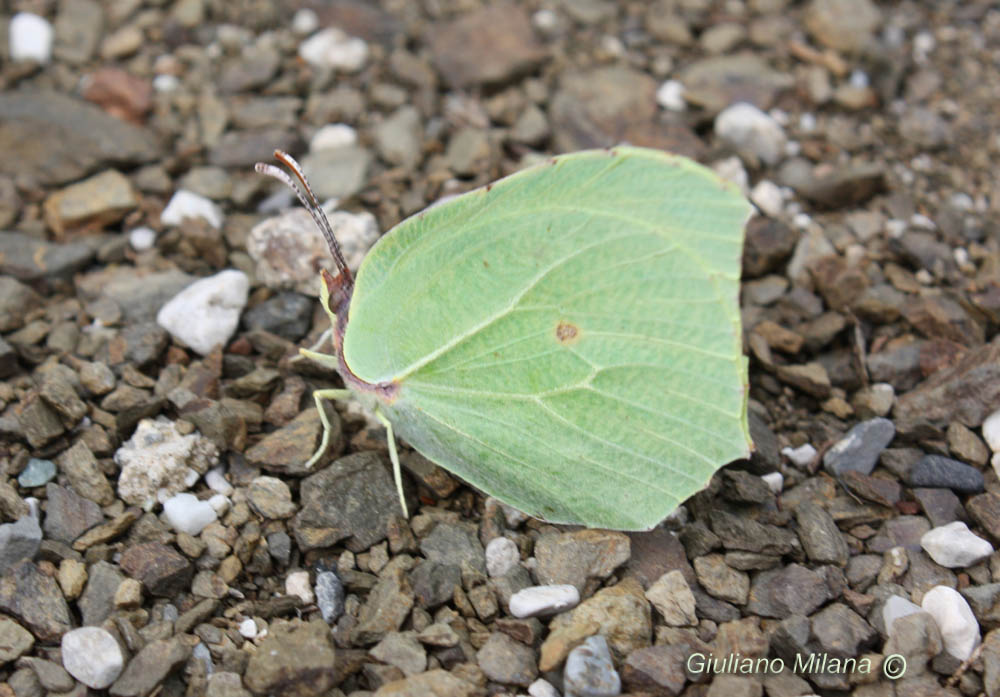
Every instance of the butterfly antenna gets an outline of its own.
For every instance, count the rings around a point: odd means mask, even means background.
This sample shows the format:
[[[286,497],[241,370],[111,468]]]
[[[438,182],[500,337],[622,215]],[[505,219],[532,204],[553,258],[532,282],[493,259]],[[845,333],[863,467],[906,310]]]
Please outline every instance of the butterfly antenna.
[[[257,172],[274,178],[282,182],[291,189],[308,212],[324,236],[336,263],[340,275],[348,289],[353,286],[353,278],[350,270],[347,265],[327,217],[317,198],[313,192],[301,167],[297,161],[288,154],[280,150],[275,150],[274,155],[276,159],[287,167],[295,176],[298,183],[285,171],[273,165],[266,163],[256,163],[254,168]]]

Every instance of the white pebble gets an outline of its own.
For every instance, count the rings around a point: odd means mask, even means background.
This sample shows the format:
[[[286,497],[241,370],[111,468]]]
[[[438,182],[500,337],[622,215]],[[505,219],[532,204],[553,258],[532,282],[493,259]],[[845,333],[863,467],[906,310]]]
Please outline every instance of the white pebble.
[[[91,688],[101,690],[111,685],[123,671],[124,661],[120,646],[113,636],[105,629],[94,626],[87,626],[69,631],[62,636],[61,645],[61,655],[64,668],[76,679]]]
[[[905,233],[907,226],[906,221],[895,219],[888,219],[885,224],[885,229],[887,234],[890,238],[897,239],[901,237]]]
[[[319,27],[319,20],[316,12],[308,8],[301,8],[294,13],[291,23],[291,28],[293,32],[301,36],[309,35]]]
[[[118,478],[118,492],[120,497],[128,503],[150,510],[158,499],[162,502],[190,487],[188,473],[206,470],[218,462],[218,451],[213,442],[196,432],[185,435],[180,434],[173,423],[163,416],[156,419],[144,419],[140,421],[131,438],[114,453],[114,461],[120,468],[121,472]]]
[[[559,22],[558,17],[554,11],[549,9],[542,9],[535,12],[532,16],[532,23],[534,28],[544,33],[550,32],[557,28]]]
[[[811,132],[817,128],[817,120],[815,115],[810,112],[803,112],[799,118],[799,129],[804,132]]]
[[[869,77],[866,72],[860,69],[853,69],[849,77],[849,83],[852,87],[864,89],[868,87],[870,83]]]
[[[174,337],[202,355],[210,353],[216,345],[226,343],[237,328],[241,312],[247,303],[250,279],[240,270],[225,270],[212,276],[201,279],[188,286],[166,303],[157,314],[156,322]]]
[[[920,542],[921,546],[936,563],[948,568],[964,568],[975,564],[991,555],[994,549],[988,541],[972,533],[964,522],[956,521],[930,530],[922,536]]]
[[[513,616],[519,618],[553,615],[575,607],[580,601],[579,591],[572,585],[549,585],[528,587],[521,590],[511,596],[509,604],[510,611]]]
[[[241,622],[238,628],[239,633],[244,637],[248,639],[254,639],[258,633],[258,629],[255,621],[251,618],[247,618]]]
[[[910,217],[910,225],[915,228],[934,231],[937,227],[933,220],[924,214],[916,213]]]
[[[362,39],[350,36],[340,29],[335,27],[329,27],[315,34],[301,43],[299,47],[299,56],[312,66],[323,68],[330,68],[347,72],[356,72],[363,67],[368,58],[369,52],[367,44]]]
[[[228,496],[221,494],[215,494],[208,499],[208,502],[219,517],[223,516],[231,508],[231,501]]]
[[[142,226],[132,229],[129,233],[129,242],[133,249],[137,251],[146,251],[150,249],[154,246],[156,238],[156,233],[149,227]]]
[[[326,149],[334,149],[354,145],[357,143],[358,139],[357,131],[352,127],[346,124],[337,123],[339,124],[329,124],[318,129],[311,139],[309,146],[309,151],[314,152]]]
[[[528,695],[531,697],[560,697],[558,691],[553,685],[543,678],[539,678],[529,685],[527,689]]]
[[[921,603],[922,609],[934,618],[941,632],[945,650],[954,657],[963,661],[969,658],[980,640],[980,627],[969,605],[959,592],[947,586],[936,586],[925,594]]]
[[[162,224],[166,226],[179,226],[185,218],[201,218],[217,229],[222,227],[224,216],[222,210],[208,198],[184,189],[179,189],[174,194],[162,212],[160,219]]]
[[[773,218],[781,215],[783,204],[783,195],[780,187],[774,183],[766,179],[761,181],[752,189],[750,197],[752,201],[768,216]]]
[[[724,109],[715,119],[714,130],[718,137],[741,151],[751,153],[767,164],[776,164],[784,156],[787,139],[783,129],[771,116],[749,103],[741,102]]]
[[[310,577],[309,572],[304,570],[290,573],[286,578],[285,587],[286,594],[295,596],[302,600],[303,604],[309,605],[314,602],[315,598],[310,581]]]
[[[662,107],[670,111],[681,112],[686,110],[686,102],[683,97],[685,90],[684,84],[676,80],[667,80],[657,89],[656,96],[657,103]]]
[[[982,425],[982,430],[983,438],[994,453],[1000,453],[1000,409],[987,416]]]
[[[207,526],[217,519],[217,513],[207,501],[202,501],[192,494],[186,493],[180,493],[167,500],[163,505],[165,518],[168,524],[177,531],[196,536]]]
[[[53,39],[53,27],[44,17],[28,12],[19,12],[10,19],[8,37],[10,58],[14,61],[33,61],[43,64],[48,63],[51,59]]]
[[[745,168],[739,157],[733,156],[716,162],[712,164],[712,169],[721,177],[739,187],[742,192],[747,192],[748,188],[749,178]]]
[[[812,445],[808,443],[795,448],[786,447],[782,449],[781,454],[788,458],[792,463],[798,467],[804,467],[813,461],[817,453],[816,449]]]
[[[486,564],[489,576],[494,578],[503,576],[520,563],[520,552],[515,542],[503,536],[492,539],[487,545],[485,550]]]
[[[812,219],[807,213],[799,213],[794,216],[792,221],[795,228],[805,232],[812,224]]]
[[[180,86],[180,82],[179,78],[171,74],[159,74],[154,77],[152,81],[152,86],[156,92],[165,93],[174,91]]]
[[[907,599],[897,595],[893,595],[888,598],[883,607],[882,612],[883,623],[886,632],[890,637],[893,633],[893,626],[895,621],[903,617],[923,611],[921,608]]]
[[[774,471],[761,476],[761,478],[767,485],[770,490],[775,494],[780,494],[783,489],[783,476],[781,472]]]
[[[233,492],[233,487],[225,477],[224,468],[220,467],[216,467],[208,471],[205,475],[205,482],[212,490],[224,496],[230,496]]]

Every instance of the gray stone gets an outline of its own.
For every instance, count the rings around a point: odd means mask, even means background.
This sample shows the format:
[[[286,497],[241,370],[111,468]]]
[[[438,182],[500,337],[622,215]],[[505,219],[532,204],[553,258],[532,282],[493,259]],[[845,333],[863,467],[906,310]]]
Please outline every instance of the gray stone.
[[[51,661],[35,657],[24,657],[17,664],[23,667],[30,667],[35,673],[41,686],[52,693],[65,693],[71,690],[75,683],[73,677],[60,665]]]
[[[881,14],[877,5],[869,0],[812,0],[806,10],[804,21],[811,34],[822,44],[839,51],[860,52],[872,42],[874,33],[881,23]]]
[[[81,613],[81,618],[83,626],[99,626],[111,615],[115,608],[114,599],[115,594],[126,577],[119,571],[118,567],[105,561],[99,561],[89,566],[86,585],[77,603]]]
[[[186,662],[191,653],[191,648],[178,638],[158,639],[147,644],[130,660],[121,675],[110,687],[109,694],[113,697],[138,697],[147,695],[160,684],[175,670]]]
[[[45,537],[69,544],[86,531],[104,521],[104,517],[99,506],[91,500],[81,497],[73,490],[51,482],[46,487],[46,502],[44,524]]]
[[[376,126],[374,135],[379,156],[388,163],[412,169],[420,162],[423,130],[420,114],[416,108],[410,105],[400,107],[391,115]]]
[[[7,155],[0,164],[0,174],[28,177],[43,185],[60,184],[80,179],[109,163],[136,164],[153,160],[160,154],[156,139],[152,133],[109,115],[97,107],[78,99],[51,92],[26,93],[9,91],[0,97],[0,150]]]
[[[278,294],[244,312],[241,321],[244,327],[251,330],[262,329],[294,342],[299,341],[311,328],[314,303],[312,299],[298,293],[286,291]]]
[[[307,697],[324,694],[335,684],[336,678],[334,661],[335,655],[329,628],[323,621],[304,622],[300,620],[280,621],[272,622],[268,634],[260,644],[260,649],[251,658],[244,674],[244,682],[255,694],[280,694],[292,697]]]
[[[795,514],[798,525],[798,536],[807,555],[813,562],[835,564],[839,566],[845,566],[849,557],[849,550],[847,543],[830,514],[818,505],[810,502],[804,502],[795,507]]]
[[[823,460],[826,470],[832,474],[837,475],[847,470],[854,470],[866,475],[871,473],[878,461],[879,456],[892,440],[895,435],[895,428],[892,422],[883,418],[875,418],[856,425],[824,454]]]
[[[877,637],[876,631],[861,617],[847,606],[840,603],[833,603],[814,615],[811,619],[813,633],[823,651],[830,655],[844,658],[857,656],[860,651],[872,645]]]
[[[425,609],[433,609],[451,600],[456,586],[461,586],[461,571],[458,566],[450,564],[440,564],[426,560],[418,563],[410,574],[410,580],[417,605]]]
[[[462,523],[439,522],[430,533],[420,541],[421,552],[430,562],[474,570],[484,575],[486,574],[485,553],[474,526]]]
[[[718,536],[726,549],[777,555],[783,555],[791,552],[798,547],[798,540],[794,533],[776,526],[760,523],[748,517],[734,514],[721,510],[713,510],[709,516],[713,532]]]
[[[439,72],[450,85],[457,88],[466,88],[476,85],[494,85],[506,82],[532,69],[547,57],[548,52],[537,40],[526,11],[510,3],[500,2],[466,13],[453,21],[435,26],[428,40],[433,61]]]
[[[248,493],[248,500],[253,509],[263,517],[269,519],[284,519],[293,516],[298,508],[292,498],[291,492],[286,482],[274,477],[262,476],[256,478],[251,482]]]
[[[908,484],[914,487],[946,488],[962,494],[971,494],[983,492],[984,482],[982,473],[976,468],[953,459],[938,455],[924,455],[910,470],[907,479]]]
[[[537,561],[536,576],[542,585],[570,584],[576,586],[582,595],[587,587],[607,578],[617,568],[629,560],[631,547],[630,538],[622,533],[602,530],[581,530],[573,532],[545,535],[539,538],[535,545],[534,555]]]
[[[351,635],[352,641],[357,644],[366,645],[375,643],[383,638],[389,632],[399,630],[414,605],[412,589],[402,568],[396,567],[384,574],[371,590],[358,615],[358,622]]]
[[[15,660],[30,650],[34,644],[34,639],[29,631],[8,617],[0,615],[0,667]]]
[[[527,688],[538,676],[535,653],[533,649],[516,641],[503,632],[493,632],[477,654],[477,662],[484,673],[489,679],[499,683],[520,685]]]
[[[22,559],[32,560],[37,552],[42,540],[42,531],[36,518],[29,515],[19,519],[14,523],[0,525],[0,569],[6,569]]]
[[[108,505],[114,501],[114,493],[109,482],[100,468],[94,455],[85,442],[81,439],[59,456],[57,463],[61,472],[65,474],[71,486],[82,496],[100,505]]]
[[[72,628],[72,620],[68,607],[55,579],[45,574],[31,560],[22,560],[6,568],[0,578],[0,610],[17,618],[40,640],[46,642],[57,641],[62,634]]]
[[[308,540],[321,539],[322,543],[315,546],[329,546],[344,538],[349,550],[357,552],[363,551],[386,538],[388,520],[399,511],[399,500],[392,478],[381,456],[373,452],[360,452],[337,460],[325,469],[302,480],[300,487],[301,510],[294,519],[293,528],[300,545],[311,549]]]
[[[630,653],[622,667],[621,677],[629,690],[641,694],[647,693],[667,697],[675,697],[681,693],[686,682],[685,665],[689,657],[686,647],[680,646],[658,645],[639,649]]]
[[[345,199],[357,193],[366,183],[372,156],[368,150],[359,146],[347,146],[340,148],[330,148],[313,152],[304,157],[301,164],[317,196],[321,200],[332,198]]]
[[[95,252],[94,246],[83,241],[76,241],[64,243],[55,243],[14,232],[5,232],[0,235],[0,273],[12,276],[22,281],[30,281],[45,278],[67,278],[84,267],[94,258]],[[0,132],[4,126],[0,122]]]
[[[38,308],[42,303],[42,298],[33,289],[14,278],[7,276],[0,276],[0,332],[7,332],[20,329],[24,324],[26,314]]]
[[[801,565],[792,563],[785,568],[761,572],[753,580],[750,590],[747,611],[766,617],[785,618],[795,614],[807,614],[818,608],[830,598],[830,591],[825,578],[818,573]]]
[[[422,673],[427,667],[427,656],[426,651],[417,639],[415,632],[390,632],[375,646],[369,651],[369,655],[382,662],[399,668],[405,675],[410,676]]]
[[[723,555],[719,554],[712,554],[696,558],[694,562],[694,567],[700,583],[708,593],[717,598],[739,605],[746,603],[750,585],[749,578],[746,573],[730,568],[725,562]]]

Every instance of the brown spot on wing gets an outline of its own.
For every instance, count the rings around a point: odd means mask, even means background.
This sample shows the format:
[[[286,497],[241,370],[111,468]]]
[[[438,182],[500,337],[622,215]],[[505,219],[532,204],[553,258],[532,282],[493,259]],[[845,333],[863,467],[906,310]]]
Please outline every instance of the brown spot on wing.
[[[569,344],[574,343],[578,340],[580,333],[579,327],[567,321],[560,321],[557,325],[555,331],[555,335],[558,342],[562,344]]]

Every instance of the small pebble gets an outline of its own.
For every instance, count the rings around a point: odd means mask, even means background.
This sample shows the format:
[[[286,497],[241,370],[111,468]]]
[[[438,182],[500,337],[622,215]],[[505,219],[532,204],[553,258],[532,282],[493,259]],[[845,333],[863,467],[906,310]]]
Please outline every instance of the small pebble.
[[[238,628],[239,633],[244,637],[248,639],[254,639],[258,633],[258,629],[255,621],[251,618],[247,618],[241,622]]]
[[[19,12],[12,17],[9,24],[9,50],[10,58],[14,61],[34,61],[41,64],[46,64],[51,60],[54,30],[52,26],[44,17],[28,12]]]
[[[291,573],[286,577],[285,586],[285,590],[288,595],[293,595],[301,599],[303,604],[308,605],[314,603],[315,597],[310,584],[309,571],[297,571]]]
[[[24,488],[32,488],[42,486],[52,480],[56,475],[57,469],[55,463],[49,460],[36,458],[30,458],[25,468],[18,476],[18,484]]]
[[[165,518],[169,525],[179,532],[185,532],[196,537],[205,527],[217,519],[217,513],[207,501],[202,501],[192,494],[188,493],[179,493],[167,500],[163,505]]]
[[[511,596],[509,603],[510,612],[514,617],[523,618],[556,614],[575,607],[580,601],[579,592],[575,586],[566,584],[556,585],[534,586],[522,589]]]
[[[964,522],[955,521],[946,525],[934,528],[923,535],[920,541],[921,546],[935,562],[948,568],[964,568],[975,564],[991,555],[995,551],[989,542],[972,533]]]
[[[317,605],[325,622],[332,625],[342,616],[345,608],[345,594],[344,587],[338,576],[333,571],[322,571],[316,574],[315,594]]]
[[[531,697],[560,697],[558,690],[550,683],[543,678],[539,678],[529,685],[527,689],[528,695]]]
[[[224,496],[230,496],[234,490],[232,486],[225,477],[225,472],[223,467],[216,467],[208,471],[205,475],[205,482],[212,490]]]
[[[63,635],[61,641],[61,652],[63,667],[76,679],[88,687],[100,690],[108,687],[118,678],[124,668],[124,660],[120,646],[113,636],[105,629],[93,625],[72,630]]]
[[[994,453],[1000,453],[1000,409],[987,416],[982,425],[982,431],[983,437],[987,444]]]
[[[497,578],[505,575],[520,563],[520,553],[516,543],[505,537],[497,537],[489,542],[485,549],[487,571],[490,577]]]
[[[940,630],[945,650],[956,658],[963,661],[968,659],[980,641],[980,627],[969,605],[959,592],[947,586],[935,586],[923,596],[922,609],[934,618]]]
[[[201,218],[217,229],[223,227],[224,215],[221,209],[208,198],[184,189],[179,189],[174,194],[162,212],[160,219],[162,224],[166,226],[179,226],[185,218]]]
[[[772,218],[777,217],[781,214],[783,207],[783,197],[781,189],[778,185],[768,180],[762,180],[752,189],[750,197],[754,204],[758,206],[764,214]]]
[[[662,107],[670,111],[681,112],[686,110],[686,102],[683,97],[685,89],[683,84],[676,80],[667,80],[657,89],[656,96],[657,103]]]
[[[717,115],[714,126],[715,134],[721,139],[741,151],[751,153],[767,164],[776,164],[784,156],[787,139],[783,129],[771,116],[749,103],[741,102],[728,107]]]
[[[621,692],[621,679],[614,667],[607,640],[601,635],[595,635],[587,638],[583,643],[572,650],[567,657],[564,672],[564,691],[577,697],[617,697]]]
[[[778,472],[772,472],[761,476],[761,479],[765,482],[772,493],[779,494],[782,492],[784,479],[782,473]]]
[[[231,501],[228,496],[221,494],[216,494],[211,497],[208,500],[209,505],[213,508],[218,516],[222,516],[231,508]]]
[[[879,457],[895,436],[895,426],[890,420],[878,417],[859,423],[824,453],[823,462],[827,471],[834,475],[840,475],[847,470],[853,470],[868,475],[874,469]]]
[[[810,444],[805,444],[795,448],[786,447],[782,449],[781,454],[788,458],[792,463],[798,467],[804,467],[810,464],[815,457],[817,453],[816,449]]]
[[[337,27],[329,27],[304,40],[299,47],[299,56],[312,66],[330,68],[347,72],[356,72],[362,68],[368,59],[369,52],[367,44],[361,38],[351,37]]]
[[[358,140],[357,131],[352,127],[346,124],[331,124],[318,129],[311,139],[309,146],[309,151],[314,152],[326,149],[332,149],[355,145]]]
[[[153,77],[152,86],[156,92],[165,93],[175,91],[180,85],[180,80],[176,76],[168,74],[160,74]]]
[[[133,249],[137,251],[147,251],[155,246],[156,236],[155,231],[148,227],[143,226],[132,229],[129,233],[129,242]]]
[[[156,322],[174,337],[202,355],[207,355],[219,344],[225,344],[237,328],[241,313],[247,302],[249,287],[249,278],[242,271],[229,269],[194,282],[172,298],[158,312]]]
[[[307,8],[301,8],[295,12],[292,18],[291,25],[292,31],[298,35],[303,36],[310,34],[318,28],[319,24],[319,18],[314,10]]]

